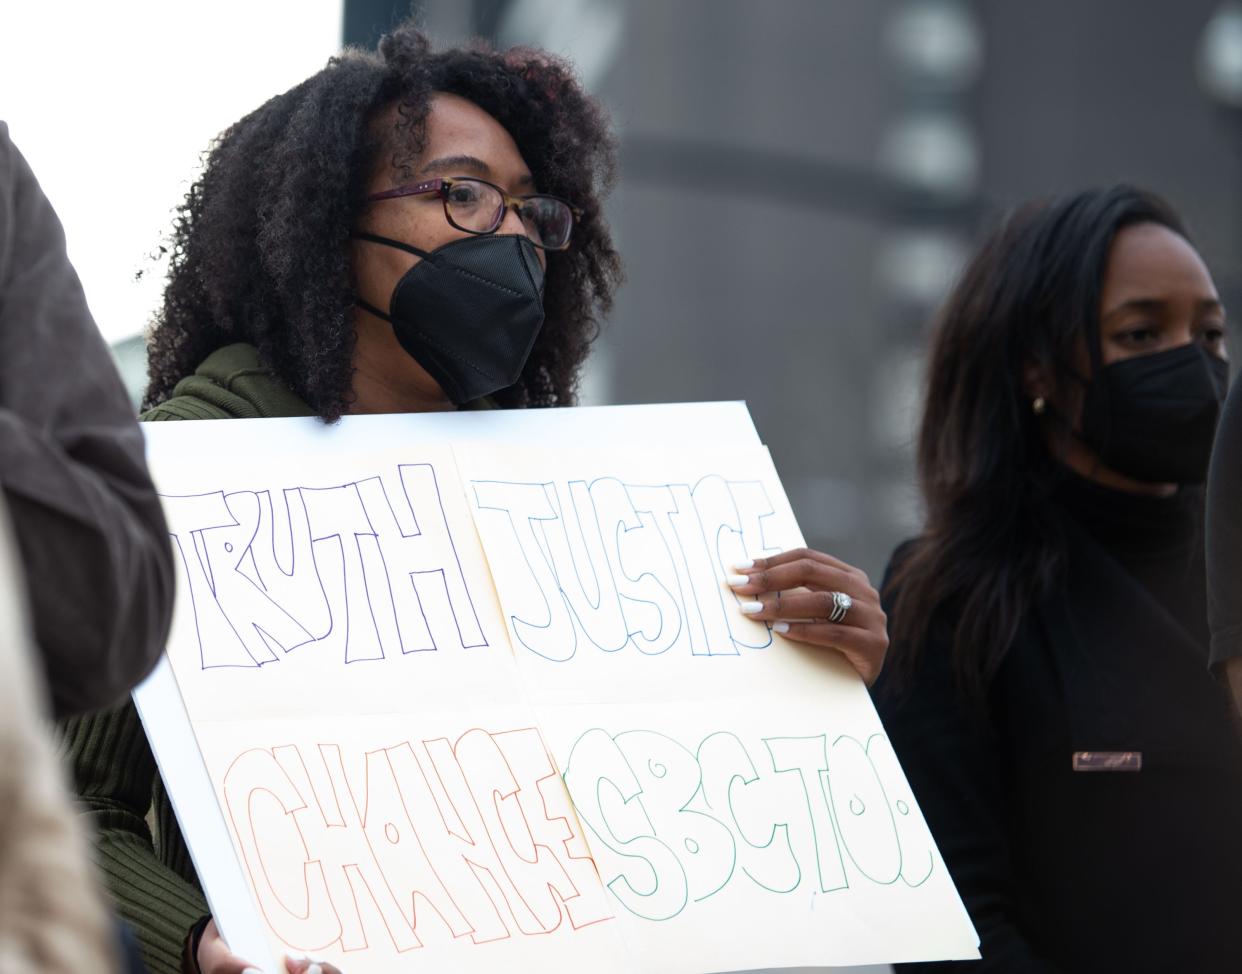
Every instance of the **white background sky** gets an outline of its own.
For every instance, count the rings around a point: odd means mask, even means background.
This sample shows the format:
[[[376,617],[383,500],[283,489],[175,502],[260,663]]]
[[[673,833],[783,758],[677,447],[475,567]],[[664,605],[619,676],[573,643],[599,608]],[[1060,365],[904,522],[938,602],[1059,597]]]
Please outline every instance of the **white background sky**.
[[[165,267],[149,260],[171,227],[173,208],[181,201],[212,137],[252,109],[319,69],[340,46],[343,0],[117,0],[73,0],[48,5],[34,0],[0,0],[0,119],[8,123],[13,140],[29,162],[65,226],[69,251],[100,329],[110,342],[142,332],[159,300]],[[138,270],[148,271],[135,283]]]

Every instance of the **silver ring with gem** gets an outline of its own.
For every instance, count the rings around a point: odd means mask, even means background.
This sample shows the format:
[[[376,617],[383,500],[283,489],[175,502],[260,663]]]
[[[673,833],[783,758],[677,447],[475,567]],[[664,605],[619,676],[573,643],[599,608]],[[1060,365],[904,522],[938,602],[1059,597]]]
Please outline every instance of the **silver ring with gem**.
[[[843,623],[847,614],[853,605],[853,600],[848,594],[837,591],[831,593],[833,600],[833,608],[829,618],[829,623]]]

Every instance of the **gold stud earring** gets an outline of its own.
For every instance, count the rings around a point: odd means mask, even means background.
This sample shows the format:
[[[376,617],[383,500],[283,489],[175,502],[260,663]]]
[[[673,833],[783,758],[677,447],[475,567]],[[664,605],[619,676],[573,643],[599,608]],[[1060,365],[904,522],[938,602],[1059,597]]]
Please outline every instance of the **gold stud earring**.
[[[1042,395],[1034,399],[1032,403],[1032,410],[1035,415],[1043,415],[1046,410],[1046,400]]]

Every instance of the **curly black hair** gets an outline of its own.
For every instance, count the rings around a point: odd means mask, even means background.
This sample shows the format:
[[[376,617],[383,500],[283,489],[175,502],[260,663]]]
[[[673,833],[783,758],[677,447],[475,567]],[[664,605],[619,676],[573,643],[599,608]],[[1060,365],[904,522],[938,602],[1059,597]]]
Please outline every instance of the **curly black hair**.
[[[212,144],[201,176],[189,190],[173,224],[167,285],[149,337],[149,377],[144,409],[170,398],[177,383],[218,347],[241,340],[255,345],[262,362],[323,419],[334,422],[349,406],[352,375],[354,288],[347,243],[363,204],[367,182],[385,152],[403,178],[423,145],[430,98],[436,92],[459,94],[493,116],[511,134],[541,191],[571,200],[581,211],[570,250],[549,253],[544,295],[545,323],[518,383],[493,397],[502,406],[572,404],[580,369],[621,277],[620,263],[602,214],[602,198],[615,180],[616,148],[604,110],[584,92],[567,64],[543,51],[519,48],[499,52],[481,43],[436,52],[415,25],[406,23],[382,38],[375,53],[349,48],[318,73],[235,123]],[[376,124],[383,116],[396,120],[386,126]]]

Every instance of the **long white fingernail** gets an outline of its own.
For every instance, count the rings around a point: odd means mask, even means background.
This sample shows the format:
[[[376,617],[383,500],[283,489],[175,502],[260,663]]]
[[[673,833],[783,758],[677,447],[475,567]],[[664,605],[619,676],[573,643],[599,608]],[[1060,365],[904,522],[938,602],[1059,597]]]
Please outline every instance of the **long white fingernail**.
[[[789,623],[782,621],[774,622],[771,628],[775,633],[784,634],[788,632],[790,627]]]
[[[763,603],[758,601],[746,601],[739,604],[740,611],[746,614],[753,614],[761,612],[764,607]]]
[[[754,567],[754,561],[752,560],[738,561],[733,567],[738,571],[748,571]]]
[[[734,574],[726,575],[726,583],[731,587],[736,587],[748,584],[750,578],[746,575]]]

